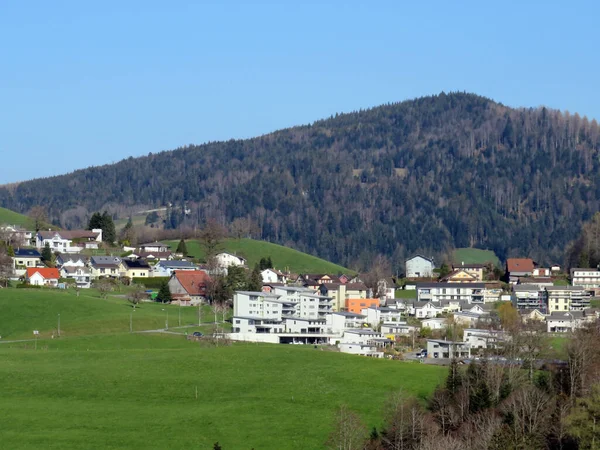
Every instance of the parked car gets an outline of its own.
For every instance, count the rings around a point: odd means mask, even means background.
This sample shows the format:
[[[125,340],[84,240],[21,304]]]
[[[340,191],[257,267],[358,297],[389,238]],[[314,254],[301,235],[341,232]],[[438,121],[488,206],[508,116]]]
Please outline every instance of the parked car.
[[[198,337],[202,337],[203,335],[203,333],[196,331],[197,332],[193,332],[193,336]]]

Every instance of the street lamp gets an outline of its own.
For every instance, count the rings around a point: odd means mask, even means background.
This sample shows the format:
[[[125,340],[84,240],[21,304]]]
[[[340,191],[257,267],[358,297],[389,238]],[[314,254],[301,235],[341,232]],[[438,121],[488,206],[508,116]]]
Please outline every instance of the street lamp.
[[[166,318],[165,329],[168,330],[168,318],[169,314],[168,310],[167,310],[163,308],[163,309],[161,310],[166,311]]]
[[[60,313],[58,313],[58,319],[57,334],[59,338],[60,336]]]
[[[132,309],[130,313],[130,324],[129,329],[130,327],[130,333],[134,332],[133,331],[132,320],[133,313],[135,312],[135,309]]]

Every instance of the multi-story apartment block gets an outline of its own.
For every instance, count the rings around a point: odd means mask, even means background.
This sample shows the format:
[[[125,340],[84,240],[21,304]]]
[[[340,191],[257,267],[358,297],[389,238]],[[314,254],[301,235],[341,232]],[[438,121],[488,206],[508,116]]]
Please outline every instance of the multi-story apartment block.
[[[551,287],[547,287],[546,290],[548,298],[548,313],[563,311],[582,311],[590,307],[590,294],[586,291],[584,287],[578,286],[555,286]]]
[[[580,286],[589,289],[593,289],[600,288],[600,270],[596,269],[578,268],[572,268],[570,272],[571,278],[571,282],[573,286]]]
[[[546,313],[548,304],[546,290],[536,285],[523,284],[513,286],[513,290],[511,298],[513,305],[520,310],[532,310],[536,309],[543,313]]]
[[[431,301],[435,303],[440,303],[446,300],[454,300],[465,301],[470,304],[475,303],[483,304],[485,300],[485,283],[417,283],[416,287],[418,300],[421,301]]]

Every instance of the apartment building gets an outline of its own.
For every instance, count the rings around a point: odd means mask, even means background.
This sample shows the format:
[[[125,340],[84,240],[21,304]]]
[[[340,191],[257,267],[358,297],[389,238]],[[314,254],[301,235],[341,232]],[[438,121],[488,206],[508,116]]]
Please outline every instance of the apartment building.
[[[596,269],[578,268],[572,268],[570,272],[571,278],[571,282],[573,286],[578,286],[583,287],[587,289],[593,289],[600,288],[600,270]]]
[[[548,300],[548,313],[563,311],[582,311],[590,307],[590,301],[591,297],[584,287],[580,286],[555,286],[551,287],[547,287],[546,289]]]
[[[485,301],[485,283],[417,283],[416,287],[417,293],[417,297],[419,301],[431,301],[438,304],[446,300],[453,300],[464,301],[470,304],[475,303],[483,304]]]
[[[513,286],[513,291],[511,296],[511,300],[516,309],[523,310],[532,310],[536,309],[543,313],[547,311],[548,302],[546,289],[538,287],[537,285],[523,284]]]

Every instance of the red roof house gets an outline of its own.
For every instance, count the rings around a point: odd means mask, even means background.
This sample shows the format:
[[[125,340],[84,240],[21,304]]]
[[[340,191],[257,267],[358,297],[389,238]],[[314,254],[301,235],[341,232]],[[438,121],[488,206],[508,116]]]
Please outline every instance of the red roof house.
[[[44,285],[57,286],[60,275],[58,269],[54,268],[27,268],[27,279],[30,284],[43,286]]]
[[[186,270],[175,271],[171,277],[168,284],[173,297],[179,299],[189,297],[192,303],[196,303],[203,301],[206,295],[206,285],[210,278],[206,272],[201,270],[192,271]]]

